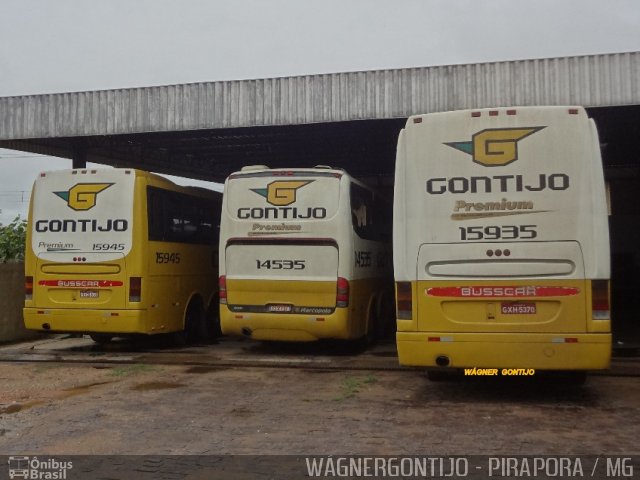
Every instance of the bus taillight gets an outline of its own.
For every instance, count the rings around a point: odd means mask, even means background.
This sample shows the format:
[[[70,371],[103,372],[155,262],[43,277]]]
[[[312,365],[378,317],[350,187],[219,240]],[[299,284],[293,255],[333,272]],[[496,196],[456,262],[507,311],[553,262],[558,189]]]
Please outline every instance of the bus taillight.
[[[219,303],[222,304],[227,304],[227,295],[226,280],[226,276],[222,274],[219,278]]]
[[[349,303],[349,283],[347,279],[340,277],[337,278],[336,303],[336,307],[348,307]]]
[[[609,290],[609,280],[592,280],[591,283],[592,305],[592,318],[596,320],[610,320]]]
[[[408,320],[412,319],[412,287],[410,282],[396,282],[397,302],[397,318],[400,319]]]
[[[129,288],[129,302],[141,302],[141,277],[130,277]]]
[[[31,276],[25,276],[25,299],[28,300],[32,300],[33,292],[33,277]]]

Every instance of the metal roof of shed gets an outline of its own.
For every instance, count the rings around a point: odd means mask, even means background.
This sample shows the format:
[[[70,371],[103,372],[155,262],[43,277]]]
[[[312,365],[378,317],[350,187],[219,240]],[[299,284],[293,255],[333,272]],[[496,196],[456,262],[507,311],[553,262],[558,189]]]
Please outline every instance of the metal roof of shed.
[[[417,113],[493,106],[574,104],[589,107],[640,105],[640,51],[584,56],[315,75],[251,80],[213,82],[113,90],[9,97],[0,98],[0,147],[15,149],[117,165],[130,166],[209,179],[220,179],[243,164],[266,163],[276,166],[308,166],[317,163],[340,164],[355,172],[388,173],[395,149],[395,139],[405,117]]]

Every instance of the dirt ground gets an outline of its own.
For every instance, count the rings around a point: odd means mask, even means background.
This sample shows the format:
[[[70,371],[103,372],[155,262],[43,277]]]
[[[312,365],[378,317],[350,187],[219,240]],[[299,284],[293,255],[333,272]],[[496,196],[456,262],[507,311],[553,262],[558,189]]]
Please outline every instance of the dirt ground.
[[[269,455],[361,455],[580,454],[638,454],[638,426],[640,422],[640,378],[636,376],[591,376],[582,387],[533,378],[472,379],[432,382],[419,370],[339,370],[303,367],[306,356],[300,355],[298,368],[276,367],[236,366],[213,360],[210,365],[78,364],[0,362],[0,453],[7,455],[153,454],[172,455],[262,454]],[[217,359],[216,347],[238,357],[237,345],[206,347]],[[327,367],[335,360],[328,354]]]

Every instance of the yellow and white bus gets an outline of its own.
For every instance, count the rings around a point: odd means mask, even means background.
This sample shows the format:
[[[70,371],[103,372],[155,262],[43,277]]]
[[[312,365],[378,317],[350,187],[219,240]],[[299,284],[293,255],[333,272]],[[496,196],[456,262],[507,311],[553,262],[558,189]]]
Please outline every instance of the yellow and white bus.
[[[581,107],[516,107],[434,113],[410,117],[398,139],[394,205],[394,266],[396,283],[397,345],[401,365],[436,367],[433,376],[439,376],[437,368],[494,367],[584,371],[609,368],[611,346],[609,292],[610,265],[606,193],[597,132],[594,123]]]
[[[28,329],[50,332],[76,332],[90,335],[97,342],[109,341],[113,336],[182,332],[189,342],[199,336],[215,334],[218,308],[217,287],[217,247],[221,194],[200,188],[179,186],[160,176],[133,169],[74,169],[40,173],[34,184],[30,206],[25,259],[25,295],[24,321]]]
[[[264,166],[250,166],[230,175],[225,183],[220,234],[220,313],[222,333],[262,340],[285,341],[313,341],[321,339],[356,339],[381,335],[386,328],[384,322],[393,327],[393,287],[390,244],[391,228],[391,204],[363,184],[349,176],[345,171],[327,167],[284,169],[270,169]],[[390,314],[385,317],[385,307],[390,304]]]

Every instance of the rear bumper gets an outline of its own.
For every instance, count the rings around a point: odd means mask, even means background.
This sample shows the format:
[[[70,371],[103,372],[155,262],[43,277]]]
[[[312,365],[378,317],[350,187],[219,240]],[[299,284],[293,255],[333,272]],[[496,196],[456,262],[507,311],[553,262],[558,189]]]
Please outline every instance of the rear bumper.
[[[449,368],[528,368],[544,370],[592,370],[609,368],[611,356],[611,335],[603,333],[593,334],[528,334],[416,332],[397,332],[397,346],[400,365],[412,366],[437,367],[436,358],[443,356],[449,359]],[[564,343],[564,337],[578,340],[574,343]],[[445,341],[428,341],[435,336]]]
[[[163,333],[167,330],[159,331],[152,329],[147,310],[108,310],[86,309],[58,309],[24,308],[23,312],[25,326],[27,329],[47,332],[107,333],[116,334],[144,334]]]
[[[295,341],[299,342],[316,341],[322,339],[353,339],[353,330],[349,324],[349,308],[337,308],[332,314],[322,315],[281,314],[273,313],[241,313],[231,312],[226,305],[220,305],[220,317],[222,332],[226,335],[246,336],[256,340],[275,341]]]

